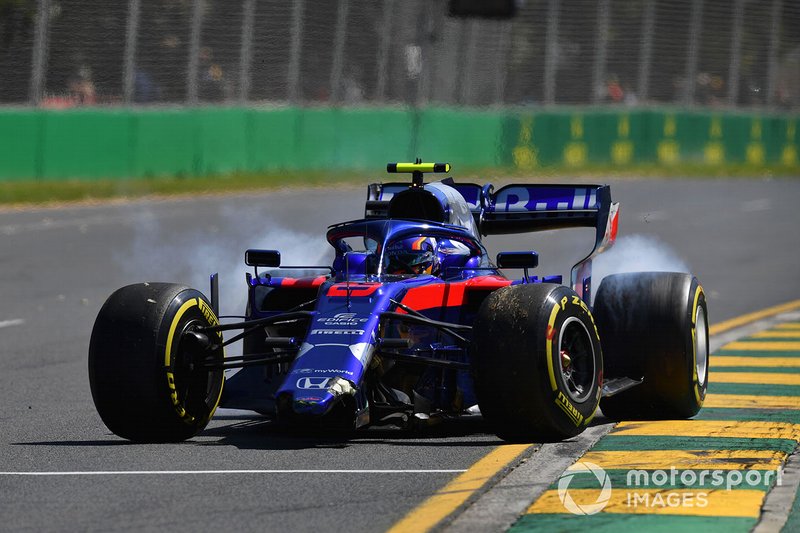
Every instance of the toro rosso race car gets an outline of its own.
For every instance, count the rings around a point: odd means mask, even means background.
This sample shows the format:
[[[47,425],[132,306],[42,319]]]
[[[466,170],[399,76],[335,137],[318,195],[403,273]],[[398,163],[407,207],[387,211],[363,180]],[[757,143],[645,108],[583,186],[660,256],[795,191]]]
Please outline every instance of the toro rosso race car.
[[[509,441],[554,441],[582,433],[599,409],[611,420],[693,417],[703,405],[707,385],[708,351],[707,309],[703,291],[695,277],[681,273],[647,272],[606,276],[592,299],[592,259],[615,242],[618,224],[618,204],[612,203],[609,186],[532,184],[508,185],[495,191],[491,184],[456,183],[450,179],[424,184],[422,172],[449,172],[450,165],[417,163],[389,163],[387,171],[412,173],[411,183],[370,184],[364,218],[329,226],[327,240],[336,252],[330,267],[282,266],[279,250],[247,249],[244,261],[255,270],[246,275],[248,302],[244,321],[219,323],[217,275],[211,275],[210,297],[184,285],[145,282],[119,289],[108,298],[96,319],[89,348],[89,371],[92,395],[101,419],[114,434],[138,442],[181,441],[204,429],[218,406],[256,411],[290,427],[358,428],[382,425],[412,427],[451,417],[481,414],[498,436]],[[567,228],[590,227],[597,229],[593,251],[572,268],[568,286],[559,275],[539,278],[528,273],[539,263],[536,251],[516,250],[499,253],[493,262],[482,243],[482,236]],[[242,339],[243,355],[227,356],[223,348]]]

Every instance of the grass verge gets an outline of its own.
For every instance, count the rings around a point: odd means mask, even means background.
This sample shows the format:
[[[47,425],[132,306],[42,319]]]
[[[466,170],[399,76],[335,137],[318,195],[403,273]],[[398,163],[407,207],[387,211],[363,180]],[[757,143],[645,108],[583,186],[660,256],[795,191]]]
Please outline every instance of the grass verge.
[[[290,171],[257,173],[235,173],[223,175],[196,177],[176,177],[47,181],[14,181],[0,182],[0,205],[41,205],[51,203],[96,201],[121,198],[138,198],[156,196],[229,193],[297,186],[321,186],[346,183],[361,184],[377,181],[403,180],[405,177],[382,174],[379,168],[376,172],[354,171]],[[479,182],[510,179],[520,181],[574,178],[586,180],[601,181],[605,179],[658,177],[681,178],[728,178],[732,177],[761,179],[776,177],[800,178],[800,170],[796,167],[775,167],[769,168],[746,166],[709,167],[702,165],[681,164],[667,167],[658,165],[628,167],[596,166],[577,169],[553,168],[523,170],[519,169],[472,169],[454,173],[455,179]]]

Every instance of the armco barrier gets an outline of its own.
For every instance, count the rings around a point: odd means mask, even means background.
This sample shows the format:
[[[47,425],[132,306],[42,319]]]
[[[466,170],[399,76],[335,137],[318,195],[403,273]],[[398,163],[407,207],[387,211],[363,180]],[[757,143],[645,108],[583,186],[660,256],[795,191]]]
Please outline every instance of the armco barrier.
[[[0,181],[120,178],[171,175],[195,176],[240,171],[319,170],[377,170],[390,160],[421,158],[450,161],[460,168],[515,168],[523,171],[554,167],[577,168],[594,165],[625,166],[644,164],[672,165],[686,163],[715,167],[727,164],[745,164],[755,167],[798,167],[797,116],[639,108],[561,108],[554,110],[475,110],[459,108],[281,108],[206,107],[153,109],[89,108],[59,111],[15,109],[0,110]]]

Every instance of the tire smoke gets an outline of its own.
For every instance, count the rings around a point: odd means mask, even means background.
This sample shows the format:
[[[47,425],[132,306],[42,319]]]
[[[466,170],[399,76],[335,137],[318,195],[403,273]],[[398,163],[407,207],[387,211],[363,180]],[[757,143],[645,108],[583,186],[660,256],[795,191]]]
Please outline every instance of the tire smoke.
[[[128,244],[114,251],[114,259],[124,276],[134,283],[146,281],[184,283],[210,296],[209,275],[218,271],[220,283],[220,315],[244,315],[247,298],[245,274],[254,270],[244,264],[244,251],[249,248],[276,249],[281,251],[283,264],[304,265],[323,265],[332,263],[332,249],[322,236],[296,232],[265,216],[260,209],[243,210],[223,205],[218,216],[208,226],[198,225],[187,230],[167,229],[168,221],[157,217],[149,210],[138,211],[134,217],[132,237]]]
[[[688,266],[669,246],[652,236],[634,234],[620,237],[612,248],[594,258],[592,266],[592,277],[593,297],[597,292],[603,279],[608,275],[635,272],[668,272],[691,273]]]

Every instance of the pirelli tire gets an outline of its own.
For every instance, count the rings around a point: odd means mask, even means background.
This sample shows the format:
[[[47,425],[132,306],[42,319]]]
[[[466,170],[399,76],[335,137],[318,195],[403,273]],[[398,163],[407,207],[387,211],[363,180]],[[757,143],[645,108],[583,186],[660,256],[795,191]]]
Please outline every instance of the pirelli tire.
[[[92,396],[99,415],[107,427],[118,436],[137,442],[176,442],[190,438],[206,427],[218,405],[224,381],[224,372],[221,368],[211,369],[202,367],[201,361],[222,361],[224,355],[221,346],[208,351],[192,336],[184,333],[206,326],[218,325],[218,321],[209,303],[200,292],[182,285],[163,283],[143,283],[120,288],[109,297],[99,312],[91,336],[88,365]],[[212,344],[221,345],[221,334],[211,333]]]
[[[482,415],[498,436],[507,441],[520,442],[559,441],[579,434],[588,426],[596,411],[600,397],[603,364],[601,347],[590,310],[577,294],[568,287],[550,284],[522,284],[497,290],[482,303],[474,323],[471,357],[476,393]]]
[[[619,377],[643,378],[642,384],[602,400],[600,406],[604,415],[614,420],[635,419],[684,419],[696,415],[704,403],[708,382],[709,345],[707,306],[703,290],[696,278],[684,273],[643,272],[612,275],[602,281],[595,299],[594,312],[606,360],[606,378]]]

